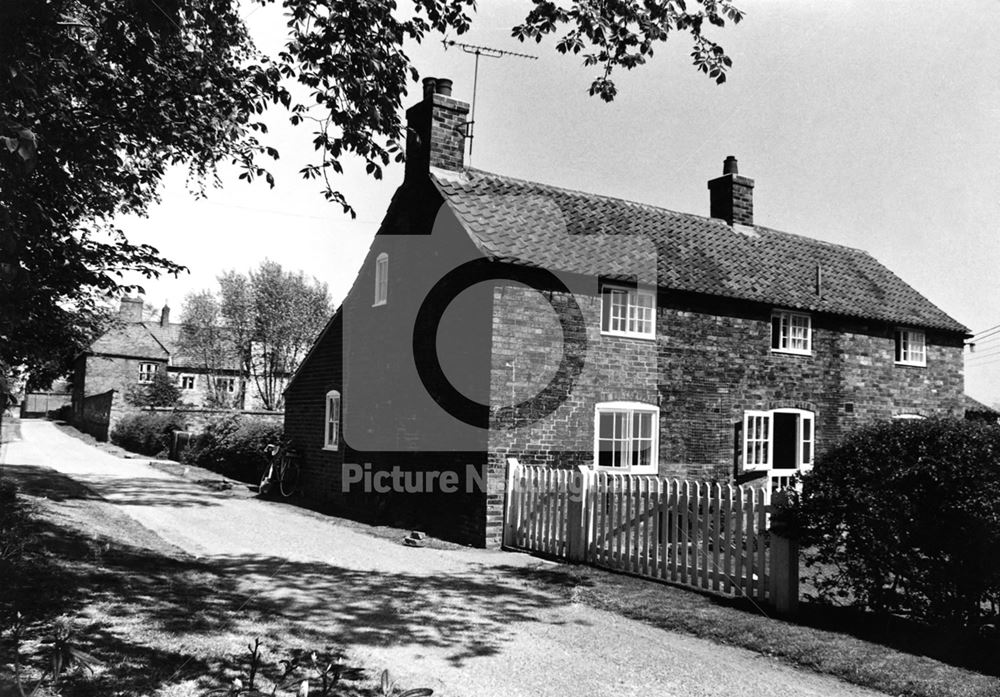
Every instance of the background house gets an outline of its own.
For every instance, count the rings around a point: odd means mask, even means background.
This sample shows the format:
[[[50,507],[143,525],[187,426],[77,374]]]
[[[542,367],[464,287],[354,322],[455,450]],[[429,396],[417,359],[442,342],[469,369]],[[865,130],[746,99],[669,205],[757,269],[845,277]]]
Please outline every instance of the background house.
[[[181,324],[170,322],[170,307],[164,306],[161,311],[159,321],[143,321],[143,299],[126,297],[121,299],[118,321],[114,326],[94,341],[75,361],[71,378],[73,419],[81,427],[104,439],[113,421],[110,415],[113,402],[116,410],[122,408],[130,392],[150,383],[158,371],[166,371],[180,389],[181,400],[184,406],[256,410],[263,408],[259,395],[240,373],[235,359],[229,359],[210,370],[204,367],[204,363],[184,352],[181,340]],[[87,399],[112,393],[116,396],[103,399]]]
[[[556,467],[595,466],[619,472],[745,482],[808,469],[823,450],[848,430],[871,419],[964,413],[962,348],[968,331],[865,252],[767,228],[753,221],[753,181],[739,174],[735,158],[727,158],[721,176],[708,181],[710,218],[496,175],[464,167],[463,154],[468,105],[450,97],[450,81],[427,80],[423,102],[408,110],[407,170],[352,290],[288,385],[284,428],[302,454],[306,491],[346,512],[419,525],[446,537],[479,545],[499,544],[506,458]],[[414,493],[345,486],[344,464],[370,465],[370,471],[448,471],[461,480],[460,493]]]

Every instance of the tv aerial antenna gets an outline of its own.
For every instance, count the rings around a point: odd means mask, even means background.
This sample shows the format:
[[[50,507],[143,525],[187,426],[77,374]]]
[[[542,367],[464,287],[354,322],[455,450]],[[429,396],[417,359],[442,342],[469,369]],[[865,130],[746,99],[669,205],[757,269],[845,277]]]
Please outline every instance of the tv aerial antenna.
[[[450,47],[459,47],[464,52],[475,56],[473,95],[472,100],[470,118],[466,125],[466,137],[469,141],[469,160],[471,165],[474,134],[476,100],[478,81],[479,57],[494,58],[501,58],[507,56],[533,60],[537,60],[537,56],[489,47],[463,43],[445,38],[442,42],[446,51]]]

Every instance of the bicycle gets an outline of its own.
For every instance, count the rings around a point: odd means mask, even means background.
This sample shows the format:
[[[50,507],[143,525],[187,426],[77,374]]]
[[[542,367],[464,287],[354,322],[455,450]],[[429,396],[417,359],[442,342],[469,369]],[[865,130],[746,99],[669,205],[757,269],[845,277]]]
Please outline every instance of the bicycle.
[[[258,491],[261,496],[266,496],[274,489],[275,482],[282,496],[289,497],[294,493],[299,476],[299,466],[297,453],[289,447],[288,441],[277,444],[269,444],[264,447],[264,451],[269,455],[269,464],[260,481]]]

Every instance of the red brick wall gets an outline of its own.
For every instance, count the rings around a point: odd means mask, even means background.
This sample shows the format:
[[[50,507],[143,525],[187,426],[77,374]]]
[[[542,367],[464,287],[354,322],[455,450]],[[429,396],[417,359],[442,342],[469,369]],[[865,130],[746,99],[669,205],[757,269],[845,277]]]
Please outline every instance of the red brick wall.
[[[619,400],[637,401],[660,406],[659,471],[664,475],[726,480],[735,475],[734,429],[746,410],[798,407],[816,412],[816,448],[818,453],[848,430],[870,420],[905,413],[962,415],[964,385],[961,336],[929,333],[927,368],[894,365],[894,327],[813,315],[813,355],[803,356],[774,353],[770,349],[770,307],[714,299],[660,294],[656,341],[602,336],[599,330],[600,303],[597,297],[578,298],[586,318],[589,347],[584,368],[570,396],[553,414],[525,429],[490,432],[490,464],[499,471],[508,456],[518,457],[523,463],[571,466],[593,462],[594,406],[597,402]],[[551,375],[562,352],[561,329],[544,296],[533,291],[509,289],[495,295],[491,381],[493,404],[510,404],[512,362],[519,366],[514,391],[540,388],[526,383],[533,377]],[[553,301],[556,307],[565,307],[557,294]]]

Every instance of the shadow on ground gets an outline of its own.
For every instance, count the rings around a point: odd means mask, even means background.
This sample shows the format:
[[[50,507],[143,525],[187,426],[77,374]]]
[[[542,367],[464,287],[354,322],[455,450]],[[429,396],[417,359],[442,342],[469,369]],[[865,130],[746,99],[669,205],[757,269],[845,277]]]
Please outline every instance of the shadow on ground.
[[[36,628],[60,615],[75,618],[80,647],[98,657],[112,657],[114,667],[79,685],[74,694],[147,693],[161,686],[232,671],[236,663],[225,656],[259,635],[270,646],[313,648],[329,646],[414,646],[437,650],[454,665],[460,666],[471,658],[499,653],[514,624],[538,621],[538,612],[560,604],[555,594],[530,584],[503,578],[492,569],[476,569],[466,573],[432,576],[405,573],[388,575],[326,563],[295,561],[274,557],[244,555],[195,560],[173,550],[164,551],[122,542],[114,532],[116,521],[100,521],[94,526],[74,525],[73,516],[122,515],[76,483],[53,472],[40,473],[36,468],[8,468],[5,475],[17,480],[23,493],[33,496],[39,513],[32,525],[33,553],[0,590],[0,622],[8,622],[15,607]],[[9,635],[0,651],[9,656]]]

